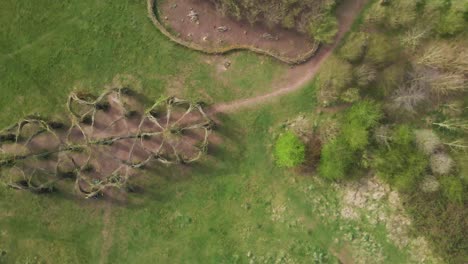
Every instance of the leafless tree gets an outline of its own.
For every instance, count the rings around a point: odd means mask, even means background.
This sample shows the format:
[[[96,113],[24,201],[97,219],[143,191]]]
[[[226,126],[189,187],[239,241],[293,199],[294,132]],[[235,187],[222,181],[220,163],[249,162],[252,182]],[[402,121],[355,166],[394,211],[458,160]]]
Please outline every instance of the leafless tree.
[[[428,91],[429,91],[428,87],[429,85],[425,79],[421,78],[410,77],[410,79],[403,84],[399,86],[399,87],[395,92],[393,98],[393,107],[399,109],[403,109],[409,112],[415,112],[415,108],[421,103],[428,99]]]

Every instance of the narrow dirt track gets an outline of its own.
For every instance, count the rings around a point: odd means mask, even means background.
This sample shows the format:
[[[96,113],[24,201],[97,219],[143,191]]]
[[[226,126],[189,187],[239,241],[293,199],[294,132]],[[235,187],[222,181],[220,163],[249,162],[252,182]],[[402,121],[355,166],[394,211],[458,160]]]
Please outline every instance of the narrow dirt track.
[[[340,5],[337,11],[337,15],[339,22],[339,29],[337,35],[333,44],[321,47],[318,53],[311,59],[307,62],[292,69],[288,74],[290,74],[288,83],[269,93],[253,97],[215,105],[208,110],[208,114],[226,113],[233,112],[260,104],[281,96],[298,90],[315,77],[320,67],[324,62],[332,53],[344,36],[350,29],[355,19],[360,13],[368,0],[349,0]]]
[[[104,205],[103,224],[103,228],[101,232],[102,242],[103,240],[100,253],[100,258],[99,262],[100,264],[104,264],[108,262],[108,253],[112,245],[112,235],[111,218],[112,204],[108,203]]]

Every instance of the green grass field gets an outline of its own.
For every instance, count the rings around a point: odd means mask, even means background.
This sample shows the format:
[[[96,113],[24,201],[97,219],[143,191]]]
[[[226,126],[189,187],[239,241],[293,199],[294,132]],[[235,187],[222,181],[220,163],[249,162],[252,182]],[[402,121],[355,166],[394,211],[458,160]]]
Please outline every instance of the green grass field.
[[[363,221],[350,221],[339,218],[341,206],[339,195],[329,184],[320,182],[309,173],[275,168],[271,154],[272,133],[287,119],[302,113],[314,112],[315,104],[315,85],[310,84],[300,91],[254,109],[220,117],[222,124],[218,131],[223,143],[210,149],[210,154],[204,161],[189,167],[162,168],[147,173],[143,193],[131,195],[129,205],[109,205],[97,200],[82,201],[60,194],[36,195],[0,187],[0,254],[0,263],[250,263],[337,263],[337,255],[347,255],[357,249],[344,237],[351,232],[364,242],[359,247],[371,256],[375,247],[380,248],[385,263],[408,263],[408,250],[400,250],[388,240],[386,228]],[[175,45],[163,37],[152,25],[146,15],[145,1],[50,1],[4,0],[0,5],[0,125],[5,126],[28,114],[37,112],[46,115],[61,115],[67,92],[73,89],[100,91],[106,86],[119,82],[133,87],[150,96],[172,94],[213,103],[247,97],[267,91],[274,81],[287,67],[271,59],[248,53],[236,53],[227,56],[233,64],[225,74],[217,71],[222,59],[199,54]],[[110,210],[110,217],[106,220],[106,210]]]

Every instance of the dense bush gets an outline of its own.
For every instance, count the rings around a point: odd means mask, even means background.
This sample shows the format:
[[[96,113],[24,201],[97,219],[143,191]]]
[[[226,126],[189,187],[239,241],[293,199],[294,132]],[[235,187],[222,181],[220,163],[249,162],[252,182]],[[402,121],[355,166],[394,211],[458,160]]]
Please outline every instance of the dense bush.
[[[320,19],[312,20],[309,25],[309,29],[308,31],[311,37],[315,38],[314,39],[324,43],[332,43],[338,31],[338,22],[336,17],[332,15],[328,15],[318,18]]]
[[[437,175],[447,175],[451,173],[453,169],[454,165],[454,161],[453,160],[448,154],[444,153],[435,153],[437,154],[433,154],[430,158],[430,166],[433,173]]]
[[[352,103],[356,102],[361,99],[359,89],[357,88],[350,88],[341,94],[340,98],[343,102]]]
[[[442,144],[439,138],[434,132],[433,130],[427,129],[420,129],[415,131],[416,140],[418,148],[421,150],[427,155],[431,155],[433,153],[438,149],[441,148]]]
[[[274,152],[276,164],[281,167],[294,167],[301,164],[305,161],[305,145],[293,132],[289,131],[280,135],[275,143]]]
[[[350,62],[355,63],[361,60],[365,54],[368,43],[368,35],[362,32],[353,33],[348,36],[344,44],[340,47],[338,52],[340,57]]]
[[[399,53],[399,43],[394,39],[378,33],[375,33],[369,36],[369,47],[366,56],[366,60],[377,65],[385,65],[390,63],[396,60]]]
[[[320,88],[336,90],[337,91],[342,91],[352,82],[353,78],[352,69],[352,65],[334,56],[330,56],[330,57],[324,64],[321,68],[318,77],[318,84]]]
[[[369,142],[369,130],[377,124],[381,116],[380,106],[374,102],[365,100],[355,104],[342,116],[342,126],[341,131],[337,138],[325,144],[321,153],[321,158],[319,166],[319,174],[325,178],[334,180],[344,178],[349,171],[351,166],[360,162],[361,153],[367,146]]]
[[[396,128],[392,133],[390,147],[381,147],[377,153],[373,162],[373,166],[376,170],[379,176],[398,189],[402,191],[408,191],[414,189],[426,170],[428,163],[426,156],[416,148],[414,135],[411,129],[407,126],[402,125]]]
[[[406,27],[410,27],[414,26],[414,22],[416,21],[417,15],[416,11],[417,1],[399,0],[395,0],[397,1],[392,1],[391,8],[387,12],[387,25],[392,29],[398,29]]]
[[[383,28],[392,30],[396,30],[407,27],[412,27],[417,18],[417,7],[418,1],[398,0],[391,0],[385,5],[377,4],[372,6],[370,10],[365,17],[367,22]]]
[[[359,150],[363,150],[367,146],[368,142],[369,134],[369,129],[373,127],[378,124],[378,122],[382,115],[379,105],[373,101],[365,100],[353,105],[347,112],[344,117],[342,131],[342,136],[353,151]]]
[[[468,13],[468,3],[465,1],[455,0],[451,2],[450,9],[444,12],[441,17],[436,26],[436,30],[440,35],[445,36],[453,36],[466,30],[467,22],[466,15],[464,14]]]
[[[462,180],[460,178],[453,176],[447,176],[449,177],[444,177],[441,179],[441,183],[442,189],[444,195],[450,202],[457,203],[463,203],[466,198],[464,194],[464,188]]]
[[[365,24],[370,25],[377,26],[381,26],[385,25],[386,12],[387,6],[382,5],[378,4],[373,4],[365,14],[364,18],[365,20]]]
[[[319,175],[330,180],[334,180],[343,179],[351,166],[354,158],[353,153],[347,144],[342,137],[340,137],[329,142],[324,145],[321,152],[321,156],[320,163],[318,169]]]
[[[340,59],[335,56],[331,56],[324,64],[321,68],[319,73],[317,77],[317,84],[319,88],[318,95],[318,102],[326,106],[333,103],[338,99],[340,94],[352,83],[353,79],[352,65],[345,61]]]
[[[354,69],[354,75],[356,82],[359,87],[365,87],[367,86],[376,79],[377,72],[376,69],[369,65],[364,64]]]
[[[431,175],[426,175],[423,179],[420,185],[420,188],[423,192],[428,193],[433,193],[439,190],[440,186],[440,184],[436,177],[435,177]]]
[[[393,64],[387,67],[378,74],[376,81],[376,86],[380,95],[383,97],[389,96],[403,83],[405,75],[405,65],[397,64]]]

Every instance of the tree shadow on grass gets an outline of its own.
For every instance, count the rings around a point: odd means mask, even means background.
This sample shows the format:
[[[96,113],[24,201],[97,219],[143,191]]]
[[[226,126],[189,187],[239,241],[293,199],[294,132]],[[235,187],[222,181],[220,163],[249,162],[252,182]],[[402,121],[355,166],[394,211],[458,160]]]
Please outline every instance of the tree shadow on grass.
[[[217,115],[217,120],[215,128],[212,133],[206,155],[196,162],[188,164],[180,164],[168,166],[157,162],[152,163],[144,168],[138,177],[131,181],[131,184],[137,191],[129,193],[130,200],[134,201],[138,199],[139,203],[128,202],[126,206],[132,208],[145,207],[145,200],[157,201],[162,203],[171,201],[174,194],[168,193],[167,189],[174,185],[203,177],[209,179],[222,175],[232,171],[232,164],[242,157],[243,149],[243,134],[238,123],[227,115]],[[230,124],[225,126],[224,124]]]
[[[320,161],[320,155],[322,144],[320,140],[316,134],[312,134],[308,135],[307,134],[308,140],[308,141],[306,145],[305,162],[298,169],[301,174],[310,175],[314,175],[317,171],[318,165]]]

